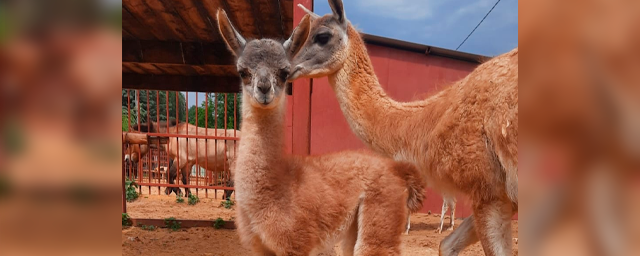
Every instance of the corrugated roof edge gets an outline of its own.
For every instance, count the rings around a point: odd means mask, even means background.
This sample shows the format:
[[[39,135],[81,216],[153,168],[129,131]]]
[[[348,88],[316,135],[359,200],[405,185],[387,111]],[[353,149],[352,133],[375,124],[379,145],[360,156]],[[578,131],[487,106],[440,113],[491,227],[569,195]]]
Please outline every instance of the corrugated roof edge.
[[[488,56],[474,54],[426,45],[393,39],[369,34],[361,33],[362,36],[366,43],[377,45],[390,47],[408,51],[419,52],[425,54],[440,56],[476,63],[481,63],[493,58]]]

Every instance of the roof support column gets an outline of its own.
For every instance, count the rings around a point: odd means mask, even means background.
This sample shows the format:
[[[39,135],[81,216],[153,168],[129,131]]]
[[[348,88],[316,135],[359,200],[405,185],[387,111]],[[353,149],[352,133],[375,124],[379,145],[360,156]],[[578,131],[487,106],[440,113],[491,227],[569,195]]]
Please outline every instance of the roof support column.
[[[312,86],[313,82],[312,79],[298,79],[293,82],[292,96],[288,96],[287,117],[287,151],[292,150],[288,153],[299,155],[310,155],[310,150],[311,98]],[[295,28],[302,18],[306,13],[296,6],[300,4],[313,11],[313,0],[293,0],[293,6],[294,10],[293,15],[293,27]]]

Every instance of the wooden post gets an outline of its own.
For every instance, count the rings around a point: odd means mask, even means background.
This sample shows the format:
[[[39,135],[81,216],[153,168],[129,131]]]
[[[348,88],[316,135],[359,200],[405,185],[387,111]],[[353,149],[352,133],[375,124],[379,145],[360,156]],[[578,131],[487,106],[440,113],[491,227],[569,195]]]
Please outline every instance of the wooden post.
[[[298,79],[293,82],[292,105],[292,113],[291,117],[292,123],[291,148],[293,154],[300,155],[310,155],[311,103],[312,79]],[[301,4],[310,10],[313,10],[313,0],[293,0],[293,7],[294,8],[293,17],[294,29],[306,13],[296,5]]]

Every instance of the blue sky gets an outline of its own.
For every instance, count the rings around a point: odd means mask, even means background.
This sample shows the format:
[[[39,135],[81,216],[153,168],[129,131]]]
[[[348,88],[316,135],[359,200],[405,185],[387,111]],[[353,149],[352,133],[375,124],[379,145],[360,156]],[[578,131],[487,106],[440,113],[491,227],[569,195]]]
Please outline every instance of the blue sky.
[[[365,0],[344,0],[346,17],[360,30],[366,33],[412,42],[450,49],[455,49],[473,29],[498,0]],[[490,56],[498,55],[509,51],[518,45],[518,0],[501,0],[491,13],[464,44],[460,47],[459,51]],[[320,15],[331,13],[327,0],[314,0],[314,12]]]

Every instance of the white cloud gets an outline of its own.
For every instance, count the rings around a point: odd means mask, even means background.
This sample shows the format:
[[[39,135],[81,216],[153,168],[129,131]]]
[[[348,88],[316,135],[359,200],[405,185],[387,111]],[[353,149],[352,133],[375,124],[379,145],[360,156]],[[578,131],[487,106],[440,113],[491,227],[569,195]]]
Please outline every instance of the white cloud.
[[[379,16],[392,18],[400,20],[420,20],[430,18],[433,14],[434,4],[427,0],[418,1],[406,0],[355,0],[359,9],[358,12]],[[349,17],[348,11],[346,11],[347,17]]]

